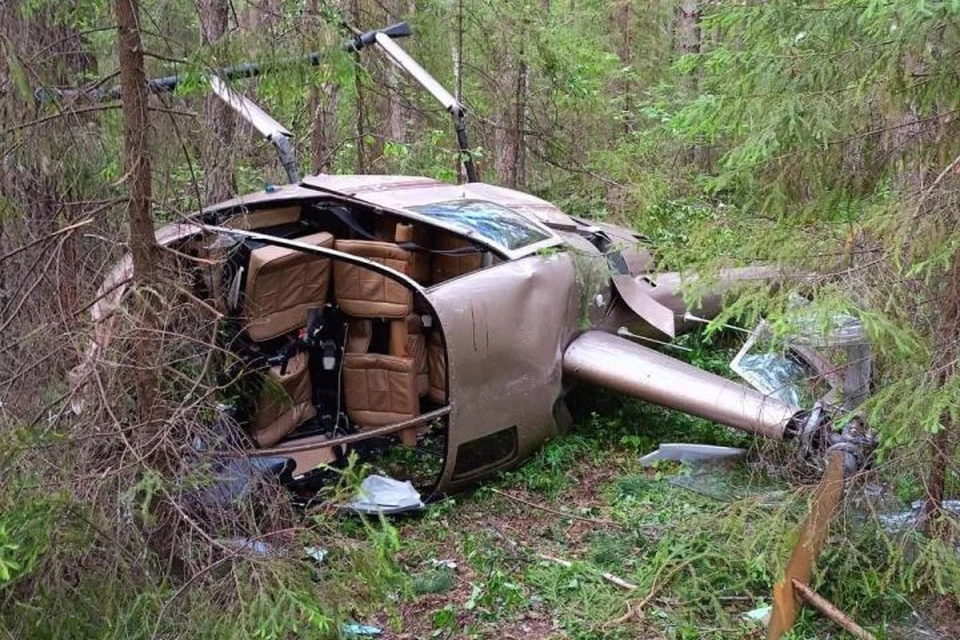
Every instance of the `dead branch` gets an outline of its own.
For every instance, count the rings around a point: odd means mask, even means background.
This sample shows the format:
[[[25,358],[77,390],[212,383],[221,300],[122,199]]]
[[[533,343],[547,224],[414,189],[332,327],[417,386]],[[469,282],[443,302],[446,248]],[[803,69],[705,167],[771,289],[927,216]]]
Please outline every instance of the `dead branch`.
[[[875,640],[875,636],[861,627],[830,602],[815,592],[807,585],[793,578],[792,584],[795,591],[807,602],[859,640]]]
[[[606,580],[617,586],[630,591],[637,590],[637,586],[619,577],[607,572],[601,572],[600,575]],[[573,564],[569,561],[537,552],[536,556],[541,559],[553,562],[567,568],[572,568]]]
[[[91,217],[53,232],[10,251],[0,257],[0,264],[8,259],[41,243],[54,238],[60,235],[70,233],[78,228],[85,226],[93,222],[93,218]]]
[[[604,526],[610,526],[622,528],[622,525],[614,521],[586,517],[568,513],[538,504],[500,490],[496,488],[491,488],[490,490],[509,499],[533,508],[566,518],[570,518],[581,521]]]
[[[682,562],[677,565],[660,581],[660,577],[663,567],[657,572],[646,596],[634,604],[628,604],[626,613],[617,619],[611,620],[603,625],[604,629],[618,626],[626,622],[637,615],[644,616],[644,609],[652,600],[658,596],[663,587],[670,583],[677,574],[700,556],[695,556]]]

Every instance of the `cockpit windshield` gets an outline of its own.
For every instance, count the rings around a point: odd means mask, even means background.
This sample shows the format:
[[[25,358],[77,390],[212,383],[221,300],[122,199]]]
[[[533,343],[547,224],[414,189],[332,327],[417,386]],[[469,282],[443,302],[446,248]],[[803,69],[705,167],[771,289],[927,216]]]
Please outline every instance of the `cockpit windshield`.
[[[514,211],[489,201],[472,199],[460,199],[409,207],[413,211],[457,225],[477,234],[490,243],[509,251],[516,250],[548,239],[552,237],[549,231]]]

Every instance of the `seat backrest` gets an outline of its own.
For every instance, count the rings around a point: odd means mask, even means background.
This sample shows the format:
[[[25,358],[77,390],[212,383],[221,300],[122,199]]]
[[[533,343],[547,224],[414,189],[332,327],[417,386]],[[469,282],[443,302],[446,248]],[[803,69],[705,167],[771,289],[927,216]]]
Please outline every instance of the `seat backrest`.
[[[316,415],[316,410],[312,403],[311,381],[307,354],[299,353],[289,360],[285,370],[281,374],[282,367],[274,366],[266,370],[256,407],[256,413],[251,425],[251,435],[260,447],[271,447],[303,423]]]
[[[334,265],[334,291],[338,305],[343,312],[358,318],[383,318],[396,319],[405,318],[412,310],[412,293],[406,286],[368,268],[337,260]],[[410,274],[411,254],[393,243],[361,240],[338,240],[335,245],[337,250],[371,260],[405,274]]]
[[[251,251],[245,289],[244,313],[248,321],[247,331],[251,339],[257,342],[277,337],[305,325],[308,308],[322,306],[327,300],[331,272],[330,259],[287,248],[275,246],[264,246]],[[295,239],[300,242],[316,246],[330,248],[334,245],[334,237],[330,233],[322,232]]]
[[[478,270],[482,267],[483,259],[483,253],[479,251],[460,254],[451,254],[437,253],[431,257],[431,283],[437,284],[458,276]],[[450,234],[438,234],[434,241],[434,248],[440,250],[468,250],[472,245],[467,241]]]

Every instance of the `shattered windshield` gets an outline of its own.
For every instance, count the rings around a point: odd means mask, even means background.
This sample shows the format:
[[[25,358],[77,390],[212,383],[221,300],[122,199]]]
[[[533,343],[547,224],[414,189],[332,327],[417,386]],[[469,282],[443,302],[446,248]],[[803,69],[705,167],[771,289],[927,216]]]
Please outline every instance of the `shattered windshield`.
[[[491,243],[507,250],[515,250],[551,238],[550,233],[516,212],[489,201],[468,199],[461,199],[410,207],[414,211],[435,218],[450,222],[474,232]]]

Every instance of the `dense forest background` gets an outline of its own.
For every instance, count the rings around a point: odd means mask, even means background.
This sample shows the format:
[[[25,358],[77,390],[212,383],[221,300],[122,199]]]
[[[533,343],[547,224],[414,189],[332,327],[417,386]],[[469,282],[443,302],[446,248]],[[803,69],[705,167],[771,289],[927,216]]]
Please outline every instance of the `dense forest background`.
[[[335,633],[339,595],[310,581],[310,570],[293,557],[239,569],[173,495],[184,439],[211,407],[181,367],[186,362],[206,376],[205,353],[190,346],[208,342],[216,323],[188,303],[169,257],[151,240],[153,224],[182,218],[211,203],[286,181],[274,150],[206,91],[204,72],[253,59],[277,70],[233,85],[292,130],[302,173],[399,173],[457,181],[460,170],[450,116],[373,51],[349,54],[337,47],[352,33],[408,19],[415,34],[400,43],[467,106],[471,140],[485,180],[538,194],[571,214],[629,224],[657,242],[661,266],[713,274],[720,268],[764,261],[815,274],[814,305],[826,319],[841,311],[860,318],[875,349],[873,396],[863,408],[881,437],[879,472],[904,500],[922,499],[927,538],[909,558],[898,552],[882,557],[879,587],[960,597],[960,573],[952,548],[958,530],[941,503],[958,492],[955,425],[960,415],[960,238],[959,227],[960,2],[953,0],[856,0],[707,2],[702,0],[115,0],[0,0],[0,608],[0,626],[12,636],[170,635],[189,620],[195,633],[217,636]],[[69,383],[87,340],[88,311],[108,267],[128,249],[134,249],[136,293],[111,356],[82,400]],[[789,290],[743,296],[719,321],[750,322],[762,313],[785,335],[795,326]],[[374,544],[353,560],[386,584],[393,529],[369,529]],[[293,527],[280,507],[266,519],[252,507],[247,520],[219,523],[223,531],[261,532]],[[124,99],[77,97],[38,103],[35,88],[121,88]],[[188,79],[172,94],[146,94],[141,74],[152,77],[184,72]],[[321,51],[319,66],[280,62]],[[360,590],[378,593],[375,579]]]

